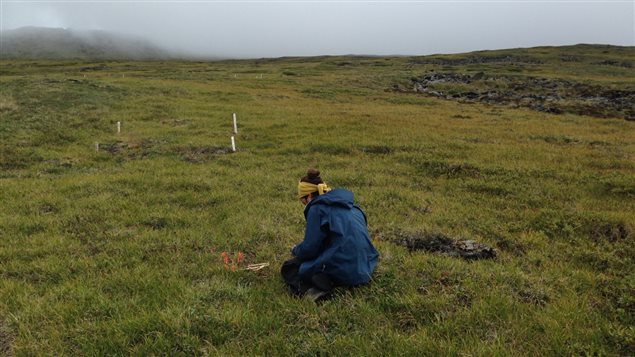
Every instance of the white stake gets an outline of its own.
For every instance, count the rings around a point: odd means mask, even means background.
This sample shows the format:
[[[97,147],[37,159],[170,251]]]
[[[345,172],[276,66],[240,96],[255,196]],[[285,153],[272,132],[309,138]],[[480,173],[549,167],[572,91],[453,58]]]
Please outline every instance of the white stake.
[[[97,151],[98,153],[99,149],[99,143],[97,142],[95,142],[95,151]]]
[[[121,123],[119,120],[117,123],[117,133],[119,134],[121,131]]]
[[[236,152],[235,140],[234,136],[231,136],[232,151],[235,152]]]
[[[236,113],[233,113],[233,129],[235,134],[237,134],[237,122]]]

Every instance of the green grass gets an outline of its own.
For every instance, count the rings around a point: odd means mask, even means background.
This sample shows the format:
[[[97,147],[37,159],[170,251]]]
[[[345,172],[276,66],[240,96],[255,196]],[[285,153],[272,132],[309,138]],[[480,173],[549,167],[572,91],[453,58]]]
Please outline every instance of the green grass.
[[[171,354],[194,355],[381,355],[632,355],[635,351],[635,264],[635,123],[616,118],[601,119],[570,114],[554,115],[523,109],[459,103],[390,90],[429,70],[447,71],[440,65],[412,65],[413,58],[324,57],[214,62],[108,62],[0,61],[0,354],[31,355]],[[304,227],[301,205],[294,196],[296,183],[309,166],[317,166],[330,186],[349,188],[369,217],[369,228],[382,258],[371,285],[337,293],[337,297],[320,306],[288,296],[277,270],[289,255],[289,248],[301,240]],[[633,60],[633,48],[582,47],[517,50],[519,55],[539,58],[542,64],[523,64],[522,73],[629,88],[635,69],[593,64],[604,59]],[[498,248],[497,260],[471,262],[424,252],[409,253],[397,238],[426,231],[478,241]],[[272,265],[259,272],[225,270],[220,252],[245,252],[247,263],[268,262]],[[239,116],[238,153],[229,153],[232,111]],[[486,64],[501,73],[518,72],[507,64]],[[483,65],[455,66],[456,71],[482,70]],[[562,53],[583,60],[561,63]],[[116,121],[122,121],[122,134],[116,134]]]

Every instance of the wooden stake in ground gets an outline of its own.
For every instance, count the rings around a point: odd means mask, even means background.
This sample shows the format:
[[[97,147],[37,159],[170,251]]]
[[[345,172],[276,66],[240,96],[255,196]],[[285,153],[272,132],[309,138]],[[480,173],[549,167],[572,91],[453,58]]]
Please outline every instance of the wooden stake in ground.
[[[232,151],[235,152],[236,152],[235,140],[234,136],[231,136]]]
[[[121,130],[121,123],[119,120],[117,123],[117,133],[120,134]]]
[[[237,122],[236,113],[233,113],[233,128],[234,134],[237,134]]]

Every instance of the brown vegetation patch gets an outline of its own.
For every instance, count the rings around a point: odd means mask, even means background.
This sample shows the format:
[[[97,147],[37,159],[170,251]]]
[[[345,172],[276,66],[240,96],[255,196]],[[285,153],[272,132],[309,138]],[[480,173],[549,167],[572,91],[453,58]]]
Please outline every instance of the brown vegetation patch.
[[[222,146],[186,146],[177,148],[177,152],[185,161],[193,163],[200,163],[211,159],[216,156],[221,155],[232,153],[232,149],[228,147]]]
[[[225,146],[212,146],[208,145],[198,146],[190,145],[184,146],[170,147],[166,142],[148,139],[137,142],[127,142],[119,141],[108,143],[99,143],[99,149],[114,155],[120,155],[130,159],[141,159],[153,156],[177,156],[188,162],[199,163],[207,161],[217,156],[232,153],[232,148]]]
[[[131,146],[127,143],[122,142],[120,141],[116,141],[118,142],[108,143],[100,143],[99,146],[99,150],[102,150],[108,152],[112,154],[117,154],[122,152],[130,147]]]

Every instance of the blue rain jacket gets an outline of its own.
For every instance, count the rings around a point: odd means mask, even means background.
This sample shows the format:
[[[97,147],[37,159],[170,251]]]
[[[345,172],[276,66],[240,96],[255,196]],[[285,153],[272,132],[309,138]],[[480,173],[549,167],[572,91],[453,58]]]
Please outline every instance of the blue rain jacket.
[[[352,192],[342,189],[336,189],[311,200],[305,208],[304,213],[307,222],[304,240],[292,249],[292,254],[304,262],[300,265],[299,274],[302,279],[309,280],[315,273],[326,273],[338,284],[351,286],[368,283],[375,268],[378,260],[379,254],[370,241],[365,213],[354,203]]]

